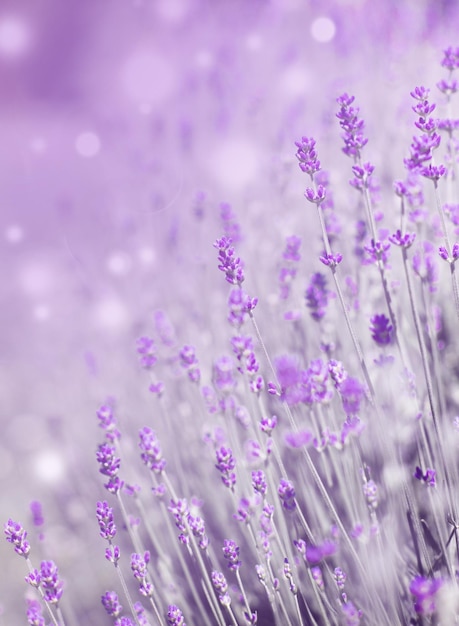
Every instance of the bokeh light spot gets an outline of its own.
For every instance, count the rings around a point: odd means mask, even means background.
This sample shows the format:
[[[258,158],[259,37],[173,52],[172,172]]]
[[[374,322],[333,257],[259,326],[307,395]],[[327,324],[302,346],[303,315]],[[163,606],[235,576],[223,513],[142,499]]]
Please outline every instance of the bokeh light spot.
[[[213,152],[212,165],[213,172],[223,184],[233,187],[240,188],[247,184],[255,178],[258,168],[258,163],[259,159],[255,147],[246,141],[241,139],[234,139],[225,142]]]
[[[6,228],[5,233],[5,238],[9,243],[14,244],[20,243],[24,238],[24,231],[19,225],[13,224]]]
[[[255,52],[261,49],[263,45],[263,41],[261,36],[260,35],[256,33],[252,33],[247,37],[246,41],[246,45],[247,49]]]
[[[99,137],[95,133],[87,131],[88,132],[83,132],[78,135],[75,142],[75,148],[78,154],[81,156],[88,158],[94,157],[100,151],[101,143]]]
[[[126,253],[122,252],[114,252],[108,257],[107,262],[107,268],[110,273],[117,276],[124,276],[128,274],[131,268],[132,264],[131,258]]]
[[[39,322],[43,322],[48,320],[50,316],[50,310],[48,306],[42,304],[36,306],[33,311],[34,318]]]
[[[20,284],[25,293],[30,296],[37,296],[42,295],[51,291],[55,284],[55,277],[54,273],[49,266],[41,262],[33,261],[23,267],[20,273]]]
[[[120,300],[113,296],[108,296],[103,299],[101,299],[94,309],[93,320],[96,326],[102,330],[117,332],[127,327],[128,321],[128,313],[125,306]]]
[[[35,475],[44,482],[49,483],[58,483],[63,479],[65,472],[65,465],[62,456],[52,450],[48,450],[42,452],[35,457],[34,465]]]
[[[306,68],[302,65],[293,65],[283,72],[279,87],[288,97],[305,95],[310,85],[310,79]]]
[[[321,43],[326,43],[330,41],[334,38],[336,30],[335,24],[330,18],[326,17],[320,17],[314,20],[311,26],[311,34],[313,38],[317,41]]]
[[[17,17],[13,16],[5,16],[0,18],[0,55],[7,57],[17,57],[23,55],[28,49],[30,42],[30,33],[27,24]]]
[[[175,86],[176,78],[176,74],[170,64],[163,58],[151,52],[136,53],[129,57],[124,66],[122,73],[122,80],[125,91],[129,98],[138,104],[161,104],[170,96]]]
[[[31,151],[38,155],[42,154],[46,151],[47,147],[47,143],[45,139],[41,137],[35,137],[31,140],[30,145],[30,147]]]
[[[143,247],[138,250],[138,258],[141,264],[145,266],[150,266],[155,262],[156,258],[156,254],[154,249],[150,247]]]

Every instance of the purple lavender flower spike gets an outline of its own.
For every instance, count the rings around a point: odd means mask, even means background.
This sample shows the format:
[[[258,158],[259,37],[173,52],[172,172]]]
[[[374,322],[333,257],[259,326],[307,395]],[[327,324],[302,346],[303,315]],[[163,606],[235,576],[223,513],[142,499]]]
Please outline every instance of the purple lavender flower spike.
[[[451,72],[459,68],[459,47],[454,48],[450,46],[444,50],[444,55],[442,60],[440,64]]]
[[[296,495],[295,490],[293,485],[290,481],[285,479],[281,479],[278,490],[278,494],[282,502],[283,507],[287,510],[291,511],[296,508]]]
[[[104,485],[109,492],[115,494],[122,488],[123,483],[117,475],[120,468],[120,460],[115,453],[116,452],[115,447],[110,445],[107,443],[99,444],[96,454],[97,461],[100,465],[99,472],[108,477],[109,477],[109,481]]]
[[[106,560],[117,566],[121,554],[119,546],[115,545],[110,545],[105,551],[105,556]]]
[[[301,244],[301,238],[293,235],[286,238],[286,246],[285,250],[282,255],[285,261],[297,262],[301,260],[301,256],[299,251]]]
[[[119,602],[118,595],[113,591],[106,591],[101,597],[101,601],[103,606],[105,610],[108,615],[115,618],[119,617],[123,609],[123,608]]]
[[[388,260],[389,256],[390,243],[377,240],[371,239],[370,244],[363,246],[369,263],[373,263],[377,264],[381,261],[383,265],[387,265]]]
[[[218,249],[218,260],[219,262],[218,269],[225,273],[226,280],[231,284],[237,285],[241,285],[245,278],[244,275],[242,262],[239,257],[236,257],[234,248],[231,245],[232,242],[230,238],[224,237],[216,240],[214,247]]]
[[[376,509],[378,505],[378,488],[375,482],[371,479],[363,484],[363,492],[366,499],[368,505],[370,509]]]
[[[96,513],[97,519],[99,526],[100,532],[100,536],[110,542],[116,535],[117,530],[114,521],[113,513],[113,509],[109,507],[107,501],[97,502],[97,506]]]
[[[228,562],[228,568],[233,571],[237,571],[241,566],[241,562],[239,558],[240,549],[234,541],[230,540],[224,540],[224,544],[222,549],[224,557]]]
[[[41,582],[41,576],[39,570],[35,569],[34,567],[25,578],[25,581],[33,587],[38,589]]]
[[[321,320],[325,315],[329,301],[332,295],[327,286],[327,277],[323,274],[318,272],[313,274],[305,293],[306,305],[310,311],[312,318],[317,321]]]
[[[266,417],[261,419],[260,424],[260,429],[269,436],[270,436],[277,425],[278,417],[274,415],[271,417]]]
[[[360,158],[361,151],[368,141],[364,136],[363,132],[364,126],[364,121],[358,117],[359,109],[352,106],[355,98],[345,93],[336,100],[340,108],[336,116],[343,131],[342,137],[345,145],[342,150],[348,156],[355,158]]]
[[[27,601],[27,618],[29,626],[46,626],[45,620],[42,614],[42,610],[40,604],[37,600],[29,599]]]
[[[30,552],[30,545],[26,539],[27,537],[27,533],[24,529],[21,524],[10,519],[9,519],[4,528],[5,537],[8,542],[14,545],[14,549],[16,553],[25,558],[27,558]]]
[[[339,567],[334,568],[334,578],[338,588],[341,591],[345,590],[344,589],[345,584],[346,580],[346,575],[344,571]]]
[[[339,389],[341,384],[345,381],[348,375],[342,363],[342,362],[333,359],[328,362],[328,369],[330,376],[335,388]]]
[[[314,174],[320,170],[321,166],[315,147],[316,143],[313,138],[302,137],[301,141],[295,143],[297,149],[296,156],[299,162],[299,166],[301,170],[309,175],[313,179]]]
[[[63,594],[63,583],[58,576],[58,569],[53,561],[42,561],[40,568],[40,581],[41,587],[44,593],[44,599],[51,604],[57,605]]]
[[[414,607],[417,614],[427,616],[429,616],[433,614],[437,608],[436,597],[439,590],[443,584],[443,580],[440,578],[426,578],[422,576],[417,576],[411,581],[409,589],[411,594],[415,597],[415,603]]]
[[[134,605],[134,609],[140,626],[149,626],[150,622],[149,623],[146,611],[140,602],[136,602]]]
[[[230,294],[228,300],[228,307],[229,309],[228,320],[231,325],[236,327],[240,327],[255,308],[258,302],[258,298],[252,298],[240,288],[235,288],[230,291]]]
[[[420,171],[421,175],[435,182],[436,182],[445,175],[447,171],[445,166],[441,164],[437,166],[429,163],[428,165],[421,168]]]
[[[168,626],[186,626],[184,619],[183,613],[181,611],[177,606],[173,605],[169,605],[167,615]]]
[[[389,241],[395,245],[399,246],[399,247],[407,249],[411,247],[414,242],[416,237],[416,233],[405,233],[403,236],[399,228],[393,235],[389,236]]]
[[[373,340],[380,346],[386,346],[391,344],[393,339],[393,327],[389,319],[383,314],[376,314],[371,318],[370,323],[370,329]]]
[[[99,427],[105,430],[107,440],[111,443],[115,443],[117,441],[121,438],[121,434],[117,427],[113,409],[109,404],[106,404],[101,406],[97,412],[97,416],[99,421]]]
[[[367,162],[362,165],[355,165],[351,168],[354,174],[354,178],[349,181],[350,185],[357,189],[361,191],[370,188],[371,181],[370,180],[375,168],[371,163]]]
[[[181,366],[186,370],[189,378],[191,382],[198,383],[200,382],[201,375],[194,347],[189,345],[184,345],[179,354]]]
[[[361,610],[356,608],[352,602],[348,601],[341,605],[341,609],[344,619],[343,626],[360,626],[363,613]]]
[[[255,470],[257,471],[252,471],[252,486],[255,492],[263,496],[267,494],[267,484],[264,472],[260,470]]]
[[[361,404],[365,396],[365,390],[362,384],[356,379],[352,377],[348,377],[339,385],[339,390],[344,410],[347,416],[354,416],[359,413]]]
[[[149,598],[153,593],[153,586],[148,578],[147,566],[150,560],[150,554],[147,550],[143,556],[137,553],[133,553],[131,556],[131,570],[136,580],[140,583],[139,590],[142,595]]]
[[[416,466],[415,471],[413,475],[416,479],[424,482],[427,486],[434,487],[436,484],[436,472],[434,469],[428,468],[424,474],[422,470],[419,466]]]
[[[312,203],[318,205],[322,204],[325,200],[326,196],[326,190],[322,185],[318,185],[317,190],[311,188],[307,188],[304,195],[307,200]]]
[[[128,617],[124,616],[123,617],[116,619],[114,623],[114,626],[134,626],[134,622]]]
[[[343,256],[339,253],[335,254],[325,254],[319,257],[319,260],[325,265],[329,267],[331,268],[329,269],[335,270],[337,266],[341,263]]]
[[[206,550],[209,544],[209,539],[206,533],[205,524],[204,519],[199,516],[195,516],[189,513],[187,517],[187,522],[189,527],[193,534],[198,540],[198,544],[201,550]]]
[[[313,436],[311,432],[307,430],[302,430],[298,432],[291,432],[287,433],[285,437],[285,441],[288,446],[292,448],[300,448],[306,446],[313,440]]]
[[[230,606],[231,602],[231,599],[228,593],[228,584],[226,579],[223,573],[218,571],[212,571],[211,577],[212,583],[216,591],[217,591],[220,603],[224,606]]]
[[[30,510],[32,514],[32,518],[34,526],[39,527],[43,526],[44,522],[43,511],[42,504],[38,501],[34,501],[30,503]]]
[[[139,361],[142,368],[146,369],[150,369],[156,364],[157,360],[156,353],[156,349],[154,341],[150,337],[142,336],[137,341],[137,352],[140,356]]]
[[[215,466],[220,472],[222,474],[221,479],[224,485],[233,491],[236,481],[236,475],[233,470],[235,469],[236,464],[231,449],[224,446],[222,446],[216,450],[216,456],[217,462]]]
[[[234,376],[235,372],[235,364],[232,358],[225,355],[216,360],[213,367],[213,382],[216,388],[223,393],[232,391],[236,385],[236,381]]]
[[[139,447],[141,451],[141,459],[150,470],[156,473],[161,474],[164,470],[166,466],[166,462],[162,457],[162,452],[160,444],[154,431],[150,428],[145,426],[139,432]]]

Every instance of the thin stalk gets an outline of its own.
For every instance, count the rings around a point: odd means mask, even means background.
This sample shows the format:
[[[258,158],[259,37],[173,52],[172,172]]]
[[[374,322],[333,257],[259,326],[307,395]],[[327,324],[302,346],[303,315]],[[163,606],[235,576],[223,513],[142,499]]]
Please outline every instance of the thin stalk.
[[[444,241],[447,252],[450,259],[452,258],[452,248],[449,236],[445,217],[438,190],[438,181],[434,180],[434,192],[437,210],[439,214],[442,226]],[[459,291],[455,269],[455,262],[449,262],[452,285],[456,313],[459,319]]]
[[[195,537],[189,527],[188,521],[184,519],[193,554],[196,562],[201,573],[202,584],[212,610],[219,624],[225,626],[225,622],[220,607],[218,600],[215,595],[215,591],[212,584],[210,583],[208,574],[199,548],[196,543]],[[165,483],[174,500],[178,500],[174,489],[165,471],[164,471],[162,475]]]
[[[49,613],[50,617],[52,621],[55,626],[60,626],[52,610],[49,602],[45,599],[45,595],[43,591],[39,585],[37,589]],[[29,572],[30,574],[34,569],[32,563],[29,557],[25,557]],[[63,620],[61,626],[65,626]]]
[[[370,393],[370,398],[373,405],[376,409],[376,400],[375,391],[367,368],[365,360],[356,336],[350,319],[336,272],[336,268],[331,268],[333,278],[338,296],[344,315],[347,327],[363,374]]]
[[[245,590],[242,580],[240,576],[239,569],[236,569],[235,573],[239,588],[241,592],[246,610],[250,619],[251,619],[252,615],[252,613]]]
[[[179,561],[181,568],[193,597],[200,612],[200,619],[205,620],[207,626],[212,626],[200,597],[196,590],[195,586],[190,574],[189,569],[185,562],[182,552],[177,544],[176,538],[169,523],[169,517],[163,502],[161,508],[163,514],[170,538],[170,542],[174,547],[175,552]],[[161,547],[161,543],[155,542],[156,537],[150,525],[148,517],[144,510],[143,506],[139,501],[139,506],[141,511],[147,533],[154,546],[156,546],[158,555],[162,558],[164,562],[167,562],[164,552]]]
[[[131,596],[126,583],[125,578],[118,564],[119,563],[115,563],[115,568],[117,572],[124,594],[128,602],[131,613],[137,625],[137,626],[141,626],[136,612],[133,603]]]
[[[415,302],[413,288],[410,274],[408,264],[407,250],[402,247],[403,263],[411,308],[417,337],[426,384],[428,397],[438,450],[441,452],[442,446],[433,394],[433,387],[429,369],[426,350],[417,308]],[[446,486],[446,491],[453,519],[457,519],[455,513],[456,509],[451,489],[451,481],[448,468],[443,455],[439,453],[439,457]]]
[[[391,624],[384,606],[379,598],[375,600],[365,581],[366,575],[365,569],[339,516],[307,450],[303,448],[302,450],[307,462],[308,467],[318,488],[327,508],[331,516],[336,522],[351,553],[355,560],[362,575],[362,583],[371,602],[375,601],[380,605],[379,607],[385,617],[388,624]],[[252,312],[251,311],[250,316],[258,339],[271,370],[277,385],[279,386],[277,376],[263,340],[257,324]],[[284,400],[282,403],[292,425],[296,427],[290,408]],[[368,388],[373,389],[362,354],[362,360],[364,371],[366,371],[371,386]],[[372,396],[374,402],[374,389]],[[357,344],[358,351],[361,351]]]

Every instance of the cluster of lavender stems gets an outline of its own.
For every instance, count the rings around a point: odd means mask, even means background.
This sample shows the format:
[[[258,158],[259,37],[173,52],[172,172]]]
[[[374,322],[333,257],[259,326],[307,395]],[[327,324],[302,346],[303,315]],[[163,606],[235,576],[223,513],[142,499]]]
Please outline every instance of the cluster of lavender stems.
[[[99,554],[115,569],[110,589],[99,588],[101,625],[230,626],[257,624],[328,626],[448,626],[459,622],[458,417],[454,417],[455,397],[451,372],[459,312],[459,295],[456,275],[459,198],[457,155],[459,121],[453,118],[454,96],[458,90],[459,48],[447,48],[441,64],[446,73],[438,83],[437,104],[432,90],[420,85],[412,88],[413,139],[402,164],[404,179],[393,181],[392,204],[381,207],[372,143],[354,96],[344,93],[336,99],[337,133],[341,133],[355,211],[351,234],[342,235],[333,198],[333,175],[319,159],[320,145],[309,135],[296,142],[296,156],[305,184],[305,214],[316,213],[321,236],[310,249],[318,248],[314,273],[301,276],[305,242],[295,233],[288,234],[278,255],[278,297],[291,346],[282,352],[272,348],[264,310],[269,303],[244,288],[257,269],[244,263],[237,250],[244,242],[236,214],[228,204],[221,204],[222,236],[215,241],[217,267],[229,282],[226,318],[227,354],[215,355],[211,371],[206,371],[206,360],[191,343],[179,344],[176,331],[163,311],[155,313],[152,333],[137,340],[138,361],[157,416],[135,435],[120,428],[115,403],[107,402],[96,412],[102,436],[95,455],[105,496],[94,502],[94,525],[100,529]],[[51,559],[34,566],[35,547],[22,524],[10,519],[5,523],[5,537],[26,564],[26,583],[35,594],[28,597],[25,618],[30,626],[72,626],[72,581]],[[177,380],[195,415],[176,428],[174,398],[167,390]],[[177,448],[164,446],[154,427],[161,415]],[[314,335],[317,353],[307,357],[301,348],[304,334]],[[205,430],[197,436],[192,421],[205,414]],[[44,525],[40,505],[34,503],[34,525]],[[194,447],[193,467],[186,454],[187,446]]]

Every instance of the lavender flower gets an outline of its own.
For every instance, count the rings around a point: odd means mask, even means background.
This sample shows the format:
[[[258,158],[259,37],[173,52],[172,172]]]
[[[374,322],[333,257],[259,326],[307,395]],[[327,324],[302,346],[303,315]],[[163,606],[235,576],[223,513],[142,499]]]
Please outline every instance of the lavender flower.
[[[184,620],[184,616],[178,607],[174,605],[170,605],[168,608],[167,619],[169,626],[187,626]]]
[[[223,484],[233,491],[236,483],[236,475],[234,471],[236,464],[231,449],[224,446],[222,446],[216,450],[216,455],[217,463],[215,467],[219,470],[222,475],[221,478]]]
[[[116,494],[122,488],[123,483],[117,475],[119,471],[121,462],[119,457],[117,457],[115,447],[107,443],[99,444],[96,454],[97,461],[100,465],[99,472],[110,479],[108,481],[104,486],[110,493]]]
[[[150,560],[150,554],[147,550],[143,556],[134,552],[131,556],[131,570],[136,580],[140,583],[139,590],[142,595],[149,598],[153,593],[153,586],[148,578],[147,566]]]
[[[384,346],[388,345],[392,343],[393,333],[393,327],[388,318],[383,314],[375,314],[371,319],[371,324],[370,329],[373,340],[380,346]]]
[[[44,599],[51,604],[57,605],[63,594],[63,582],[59,579],[57,567],[53,561],[42,561],[40,568],[40,581],[41,587],[44,593]]]
[[[151,369],[155,365],[157,361],[156,352],[156,348],[153,339],[146,336],[142,336],[137,341],[137,351],[140,356],[139,360],[141,365],[145,369]]]
[[[114,521],[113,513],[113,509],[109,507],[107,501],[97,502],[97,507],[96,514],[99,525],[100,532],[100,536],[108,541],[110,541],[115,537],[116,533],[116,527]]]
[[[223,553],[224,557],[228,562],[228,568],[231,570],[236,571],[240,568],[241,564],[239,557],[240,549],[234,541],[230,540],[225,540],[223,547]]]
[[[166,466],[166,462],[162,457],[162,449],[154,431],[148,427],[143,427],[139,432],[139,447],[141,451],[141,458],[145,465],[152,471],[159,474],[163,472]]]
[[[21,524],[10,519],[9,519],[4,528],[5,537],[8,542],[14,545],[14,549],[16,553],[25,558],[27,558],[30,552],[30,545],[27,540],[27,533],[24,529]]]
[[[212,580],[212,583],[218,594],[219,600],[223,606],[228,606],[231,604],[231,599],[228,593],[228,584],[224,574],[218,571],[213,571],[211,576]]]
[[[367,144],[368,139],[364,137],[363,131],[364,127],[364,121],[358,117],[359,109],[352,106],[356,98],[345,93],[337,99],[340,109],[336,115],[343,130],[342,137],[345,145],[342,151],[348,156],[359,158],[362,148]]]
[[[116,425],[116,420],[114,414],[113,409],[110,405],[106,404],[101,406],[97,412],[97,416],[99,421],[99,426],[105,431],[107,440],[112,444],[121,438],[121,434]]]
[[[123,609],[123,608],[119,602],[118,595],[113,591],[106,591],[101,597],[101,601],[104,608],[108,615],[115,618],[119,617]]]
[[[184,369],[186,369],[189,378],[191,382],[198,383],[200,382],[200,376],[201,378],[200,370],[198,364],[198,360],[195,353],[195,349],[189,345],[185,345],[180,351],[179,355],[181,364]]]
[[[278,490],[278,494],[282,502],[283,507],[290,512],[296,508],[296,494],[293,485],[290,481],[285,479],[281,479]]]
[[[427,485],[433,487],[436,485],[436,470],[429,468],[427,468],[425,474],[419,466],[417,465],[414,473],[414,477],[418,480],[423,481]]]
[[[27,618],[29,626],[46,626],[45,620],[42,614],[40,603],[36,600],[27,599],[28,606],[27,611]]]
[[[235,256],[235,251],[231,244],[232,242],[230,238],[223,237],[215,241],[214,246],[219,250],[218,259],[219,263],[218,267],[224,274],[228,283],[241,285],[245,278],[242,264],[240,258]]]
[[[296,156],[299,162],[299,166],[302,171],[310,175],[311,179],[312,179],[315,173],[319,171],[321,167],[315,147],[316,143],[314,138],[302,137],[301,141],[295,143],[297,149]]]
[[[411,594],[415,597],[415,610],[417,614],[428,616],[433,614],[437,607],[436,602],[436,596],[443,583],[442,578],[426,578],[421,576],[417,576],[411,581],[409,589]]]
[[[318,272],[313,275],[305,293],[306,305],[310,310],[312,318],[317,321],[323,318],[326,312],[329,301],[332,296],[327,286],[327,280],[324,274]]]

